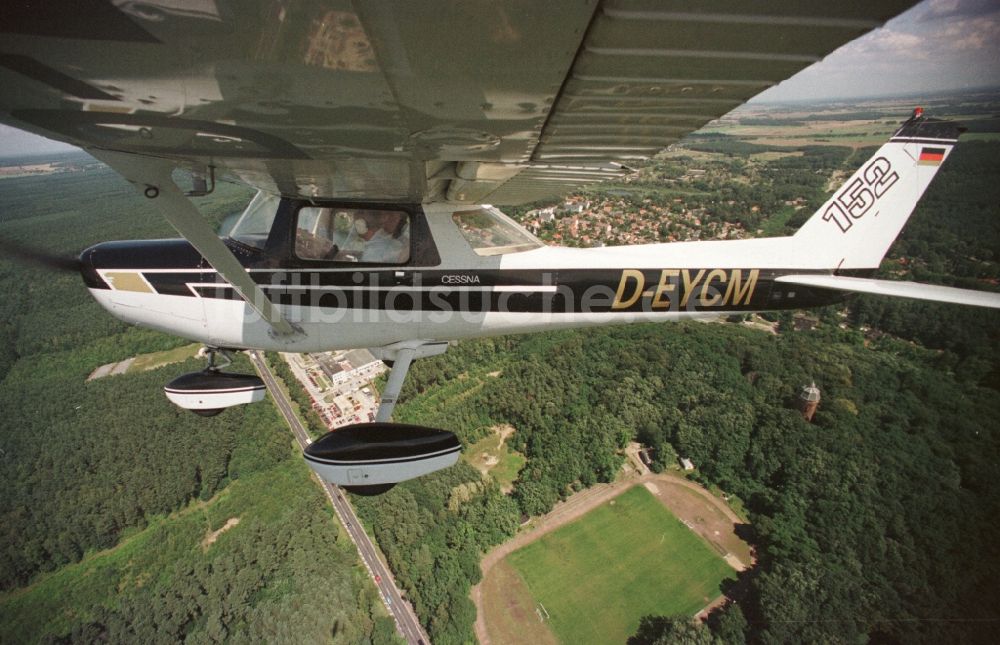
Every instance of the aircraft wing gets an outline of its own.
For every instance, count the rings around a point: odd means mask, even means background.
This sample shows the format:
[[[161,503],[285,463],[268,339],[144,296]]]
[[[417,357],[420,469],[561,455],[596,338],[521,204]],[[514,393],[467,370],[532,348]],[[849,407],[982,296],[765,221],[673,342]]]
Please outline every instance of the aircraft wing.
[[[621,175],[630,159],[646,158],[911,6],[912,0],[841,3],[824,0],[702,3],[694,0],[522,0],[397,2],[350,0],[76,0],[63,2],[5,4],[0,22],[0,121],[80,147],[159,158],[196,170],[212,167],[218,174],[282,195],[373,200],[520,203],[564,194],[579,186]]]
[[[844,291],[917,299],[930,301],[995,308],[1000,308],[1000,293],[984,292],[937,285],[933,285],[902,281],[893,281],[829,275],[787,275],[776,278],[776,282]]]

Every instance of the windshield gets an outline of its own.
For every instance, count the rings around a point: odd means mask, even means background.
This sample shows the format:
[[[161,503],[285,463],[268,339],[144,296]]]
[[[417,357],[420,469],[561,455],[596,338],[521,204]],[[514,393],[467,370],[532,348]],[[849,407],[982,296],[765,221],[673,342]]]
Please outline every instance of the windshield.
[[[280,196],[259,191],[251,201],[233,228],[229,237],[242,243],[264,250],[280,201]]]
[[[453,219],[462,235],[467,240],[478,255],[488,256],[527,251],[542,247],[543,243],[523,229],[511,219],[492,206],[484,206],[471,210],[453,212]]]

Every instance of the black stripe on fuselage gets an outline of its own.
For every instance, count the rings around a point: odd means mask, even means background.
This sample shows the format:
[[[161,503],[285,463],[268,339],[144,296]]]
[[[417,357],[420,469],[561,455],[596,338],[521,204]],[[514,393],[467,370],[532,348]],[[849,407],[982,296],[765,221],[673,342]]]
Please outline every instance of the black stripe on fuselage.
[[[775,283],[774,278],[794,272],[824,274],[829,272],[774,269],[562,269],[557,270],[421,271],[255,271],[250,274],[275,303],[288,306],[316,307],[324,310],[355,309],[440,312],[581,313],[687,311],[719,312],[812,307],[842,301],[844,294],[823,289]],[[160,294],[192,296],[192,289],[203,298],[239,300],[240,296],[214,273],[201,271],[181,272],[149,272],[142,274]]]

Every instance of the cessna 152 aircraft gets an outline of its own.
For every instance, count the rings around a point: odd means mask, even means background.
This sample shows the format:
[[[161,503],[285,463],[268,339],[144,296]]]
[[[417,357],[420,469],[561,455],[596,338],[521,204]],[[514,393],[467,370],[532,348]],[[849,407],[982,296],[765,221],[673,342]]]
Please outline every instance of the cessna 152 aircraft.
[[[451,432],[388,423],[411,360],[446,351],[448,340],[591,325],[676,320],[720,314],[826,305],[854,291],[1000,308],[1000,295],[870,277],[959,137],[960,127],[916,112],[792,237],[580,249],[546,247],[496,208],[565,194],[577,187],[624,175],[629,160],[648,157],[910,6],[909,0],[856,3],[807,2],[705,3],[688,0],[584,0],[400,3],[356,0],[78,0],[58,8],[13,4],[0,24],[0,121],[84,148],[128,179],[186,239],[102,243],[83,251],[80,270],[95,300],[120,319],[203,342],[211,351],[209,369],[169,383],[165,392],[178,405],[207,414],[263,398],[263,385],[255,376],[226,374],[214,364],[215,353],[238,348],[306,352],[365,346],[393,365],[376,421],[331,433],[308,447],[305,458],[323,479],[370,493],[455,463],[460,446]],[[217,179],[242,182],[260,189],[228,236],[220,239],[188,198],[209,193]]]

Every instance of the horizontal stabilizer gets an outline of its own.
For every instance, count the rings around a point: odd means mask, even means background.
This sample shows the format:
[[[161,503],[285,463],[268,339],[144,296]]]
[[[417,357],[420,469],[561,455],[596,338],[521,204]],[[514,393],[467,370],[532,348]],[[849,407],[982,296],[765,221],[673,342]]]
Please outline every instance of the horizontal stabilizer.
[[[902,281],[893,281],[829,275],[787,275],[776,278],[776,282],[820,288],[933,301],[996,308],[1000,308],[1000,293],[995,293]]]

